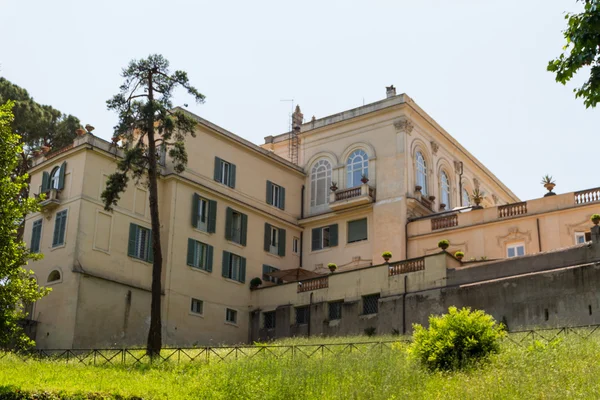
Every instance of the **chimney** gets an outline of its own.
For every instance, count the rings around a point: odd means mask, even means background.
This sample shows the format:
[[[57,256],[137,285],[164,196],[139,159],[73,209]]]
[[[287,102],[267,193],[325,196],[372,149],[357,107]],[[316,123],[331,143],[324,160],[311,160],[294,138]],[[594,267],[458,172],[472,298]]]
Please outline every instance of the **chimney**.
[[[301,126],[303,122],[303,115],[301,112],[299,105],[297,105],[293,114],[292,115],[292,126],[293,130],[299,131]]]
[[[388,87],[386,87],[386,98],[390,98],[391,97],[396,96],[396,88],[392,85]]]

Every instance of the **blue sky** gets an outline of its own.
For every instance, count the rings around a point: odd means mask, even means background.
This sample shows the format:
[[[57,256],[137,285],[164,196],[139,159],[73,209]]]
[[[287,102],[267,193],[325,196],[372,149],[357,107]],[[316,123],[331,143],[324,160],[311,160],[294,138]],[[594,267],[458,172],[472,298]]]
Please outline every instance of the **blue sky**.
[[[597,144],[600,109],[586,109],[580,99],[575,99],[572,90],[582,77],[566,87],[555,82],[552,74],[546,71],[547,62],[558,55],[563,45],[564,12],[578,10],[582,4],[571,1],[541,0],[489,2],[477,0],[368,1],[203,1],[107,0],[100,2],[57,0],[0,0],[5,37],[0,51],[0,75],[27,89],[38,102],[49,104],[96,127],[95,134],[109,139],[117,116],[106,110],[105,101],[118,91],[121,70],[132,59],[159,52],[170,60],[172,68],[187,70],[192,83],[207,97],[205,105],[196,105],[182,93],[177,93],[176,104],[189,103],[189,110],[259,145],[269,135],[287,131],[291,104],[280,100],[291,99],[301,106],[306,119],[331,114],[385,98],[385,87],[394,83],[399,93],[405,92],[524,200],[539,197],[546,192],[539,182],[545,173],[555,176],[558,193],[600,186],[595,175],[597,152],[588,150]]]

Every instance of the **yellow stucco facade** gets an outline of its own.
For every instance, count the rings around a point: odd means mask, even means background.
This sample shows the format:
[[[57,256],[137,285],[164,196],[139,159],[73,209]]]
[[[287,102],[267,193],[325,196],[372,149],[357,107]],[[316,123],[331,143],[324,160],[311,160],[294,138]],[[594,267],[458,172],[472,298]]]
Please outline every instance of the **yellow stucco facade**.
[[[502,211],[506,204],[520,203],[515,195],[405,94],[390,93],[384,100],[296,126],[297,149],[290,151],[290,133],[269,137],[259,147],[197,116],[197,136],[186,140],[189,162],[183,174],[176,174],[166,156],[159,183],[159,200],[163,257],[162,304],[164,342],[169,345],[186,346],[197,344],[238,343],[250,340],[251,312],[307,300],[291,285],[275,285],[265,281],[263,290],[251,291],[248,283],[271,267],[281,270],[301,269],[327,274],[327,263],[337,263],[335,299],[360,298],[362,290],[384,293],[386,285],[402,285],[401,280],[388,282],[386,265],[376,274],[363,268],[382,264],[381,252],[392,251],[392,262],[436,253],[439,239],[450,239],[452,249],[462,249],[468,258],[505,258],[510,244],[523,242],[527,254],[574,245],[577,232],[584,232],[598,199],[578,204],[574,193],[527,201],[525,212]],[[43,211],[27,216],[23,238],[45,255],[43,260],[29,264],[40,284],[51,286],[54,291],[35,304],[31,319],[37,321],[36,342],[41,348],[79,348],[141,345],[146,340],[150,310],[151,254],[147,241],[150,225],[147,188],[132,181],[112,213],[104,211],[101,196],[108,175],[114,171],[121,151],[110,143],[88,134],[76,139],[70,147],[37,159],[30,172],[32,193],[49,192]],[[433,257],[426,262],[432,268],[413,278],[415,287],[437,285],[448,260]],[[464,205],[476,187],[486,193],[482,210],[448,211]]]

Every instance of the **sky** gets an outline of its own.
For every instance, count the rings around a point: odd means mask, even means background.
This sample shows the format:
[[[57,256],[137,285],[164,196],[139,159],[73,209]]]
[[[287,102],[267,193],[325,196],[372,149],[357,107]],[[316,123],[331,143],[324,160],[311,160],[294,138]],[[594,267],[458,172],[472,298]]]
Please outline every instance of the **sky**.
[[[319,118],[385,98],[385,87],[394,84],[398,92],[407,94],[523,200],[541,197],[546,191],[540,183],[542,175],[551,174],[557,182],[555,192],[562,193],[600,186],[594,172],[597,168],[597,151],[586,151],[597,144],[600,109],[586,109],[581,99],[575,99],[572,90],[585,79],[585,73],[566,86],[556,83],[552,74],[546,71],[547,62],[559,55],[564,44],[565,12],[582,9],[575,0],[521,0],[489,1],[478,0],[360,1],[262,1],[106,0],[93,2],[77,0],[0,0],[3,40],[0,49],[0,75],[27,89],[35,100],[79,117],[83,124],[96,126],[95,134],[108,140],[118,117],[106,108],[106,100],[118,92],[122,79],[119,73],[130,61],[160,52],[170,61],[172,70],[186,70],[192,84],[206,96],[206,103],[197,105],[183,92],[176,92],[175,105],[188,104],[189,110],[214,123],[257,144],[264,144],[264,137],[288,131],[292,102],[300,105],[307,121],[314,115]]]

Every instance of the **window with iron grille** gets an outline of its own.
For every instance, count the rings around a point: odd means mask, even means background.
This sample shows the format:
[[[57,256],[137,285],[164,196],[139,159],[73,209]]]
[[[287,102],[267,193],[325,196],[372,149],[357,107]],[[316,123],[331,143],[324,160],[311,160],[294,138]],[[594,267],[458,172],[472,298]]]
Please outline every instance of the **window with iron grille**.
[[[276,326],[276,315],[275,311],[270,311],[272,312],[267,312],[263,313],[264,319],[264,329],[274,329]]]
[[[309,306],[304,306],[302,307],[297,307],[296,310],[296,324],[300,325],[303,324],[308,324],[309,316]]]
[[[371,295],[365,296],[362,297],[363,303],[363,315],[374,314],[378,313],[378,303],[380,296],[380,294],[375,294]]]
[[[337,320],[341,319],[342,315],[342,307],[343,301],[337,301],[333,302],[329,302],[328,304],[329,314],[329,320]]]

